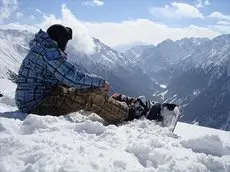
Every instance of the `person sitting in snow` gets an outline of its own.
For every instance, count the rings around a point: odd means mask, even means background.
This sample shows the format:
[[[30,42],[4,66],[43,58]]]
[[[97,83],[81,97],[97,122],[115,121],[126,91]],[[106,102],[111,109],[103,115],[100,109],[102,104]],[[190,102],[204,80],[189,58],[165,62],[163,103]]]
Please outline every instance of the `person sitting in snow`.
[[[125,120],[131,120],[145,116],[149,119],[163,120],[159,109],[163,106],[159,104],[152,105],[149,100],[144,103],[142,99],[137,98],[137,99],[118,94],[114,94],[111,98],[107,93],[110,87],[109,83],[104,79],[102,77],[82,72],[75,66],[68,61],[65,51],[68,41],[72,39],[72,29],[56,23],[48,28],[47,33],[41,30],[36,34],[34,39],[29,42],[30,51],[21,64],[17,81],[17,86],[15,98],[17,107],[21,112],[42,115],[50,115],[57,116],[64,115],[81,110],[90,111],[95,113],[109,123],[114,124],[118,124]]]

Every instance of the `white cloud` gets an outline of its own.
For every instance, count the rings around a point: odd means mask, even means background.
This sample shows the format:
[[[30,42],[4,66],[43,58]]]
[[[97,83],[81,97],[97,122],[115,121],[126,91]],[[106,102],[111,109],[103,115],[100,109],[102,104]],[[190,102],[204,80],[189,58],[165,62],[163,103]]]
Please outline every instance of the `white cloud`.
[[[36,12],[43,16],[43,17],[47,15],[39,9],[36,9]]]
[[[0,22],[4,22],[2,21],[8,18],[12,15],[13,11],[14,13],[18,7],[18,3],[17,0],[1,0],[0,3]]]
[[[35,20],[35,16],[34,15],[30,15],[30,18],[31,20]]]
[[[103,6],[104,4],[105,3],[101,0],[84,0],[86,1],[82,2],[82,5],[89,6]]]
[[[224,34],[229,34],[230,33],[230,29],[229,25],[213,25],[208,27],[212,28],[211,29],[217,32],[220,32]]]
[[[130,20],[117,23],[107,22],[98,23],[82,21],[78,20],[74,14],[65,6],[67,5],[62,5],[61,12],[61,17],[57,17],[53,15],[45,16],[43,22],[33,26],[24,25],[13,23],[6,25],[0,26],[0,28],[5,27],[18,29],[23,30],[30,30],[33,32],[37,32],[39,28],[42,28],[45,32],[50,25],[57,23],[73,28],[73,40],[69,43],[73,44],[78,51],[82,51],[88,53],[93,53],[95,46],[91,36],[98,38],[103,42],[111,47],[115,47],[119,45],[126,44],[132,44],[142,42],[142,43],[155,44],[155,45],[161,42],[166,39],[177,40],[186,37],[205,37],[212,38],[226,32],[225,28],[219,29],[212,27],[200,27],[192,25],[185,27],[170,27],[164,24],[160,23],[156,23],[147,19]]]
[[[197,8],[202,8],[206,6],[210,5],[210,4],[209,0],[197,0],[196,5]]]
[[[195,7],[191,5],[186,3],[181,3],[173,2],[169,5],[167,5],[162,8],[158,7],[155,7],[149,8],[150,13],[154,16],[159,17],[164,16],[162,17],[171,18],[199,18],[203,19],[204,17],[202,13]]]
[[[44,20],[40,23],[38,23],[34,25],[24,25],[17,23],[13,23],[2,25],[0,25],[1,30],[2,29],[9,29],[26,30],[30,31],[34,33],[39,31],[40,28],[44,30],[45,32],[48,28],[48,27],[54,24],[62,24],[65,26],[71,27],[73,30],[73,39],[69,43],[73,44],[76,50],[90,54],[91,53],[95,51],[95,46],[92,38],[89,33],[89,31],[82,21],[78,20],[70,10],[63,4],[61,7],[61,17],[59,17],[59,18],[54,15],[50,15],[48,16],[44,14],[43,17]]]
[[[218,21],[217,24],[220,25],[230,25],[230,22],[226,21]]]
[[[39,25],[43,30],[47,30],[47,28],[53,24],[62,24],[66,26],[71,27],[73,30],[73,39],[71,42],[74,46],[76,50],[85,52],[86,53],[90,53],[94,52],[95,48],[95,46],[92,38],[90,35],[88,30],[84,24],[74,16],[74,14],[65,6],[67,5],[62,5],[61,12],[61,17],[59,18],[53,15],[48,16],[44,16],[44,21]]]
[[[23,16],[23,13],[19,12],[17,12],[16,15],[17,18],[19,18]]]
[[[211,29],[216,31],[219,32],[223,33],[228,34],[230,33],[230,22],[228,21],[218,21],[216,25],[209,26]]]
[[[8,24],[0,25],[0,29],[13,29],[23,31],[23,30],[27,30],[33,33],[35,33],[39,30],[39,26],[35,25],[29,25],[17,23],[10,23]]]
[[[206,5],[210,5],[210,4],[209,0],[205,0],[204,4]]]
[[[36,9],[36,12],[41,15],[43,16],[41,17],[45,17],[47,14],[39,9]]]
[[[210,29],[211,28],[201,27],[190,25],[191,26],[181,28],[177,27],[170,27],[166,25],[162,24],[155,23],[149,20],[145,19],[137,19],[139,20],[125,21],[118,23],[85,23],[91,35],[98,38],[103,42],[113,47],[124,44],[131,44],[135,43],[140,42],[151,44],[157,44],[161,42],[166,39],[177,40],[186,37],[205,37],[212,38],[216,36],[221,34],[220,32],[216,32]]]
[[[44,14],[40,11],[42,10],[36,9],[37,12],[41,14]]]
[[[214,12],[212,13],[207,17],[212,18],[220,20],[226,20],[230,21],[230,15],[225,15],[219,12]]]

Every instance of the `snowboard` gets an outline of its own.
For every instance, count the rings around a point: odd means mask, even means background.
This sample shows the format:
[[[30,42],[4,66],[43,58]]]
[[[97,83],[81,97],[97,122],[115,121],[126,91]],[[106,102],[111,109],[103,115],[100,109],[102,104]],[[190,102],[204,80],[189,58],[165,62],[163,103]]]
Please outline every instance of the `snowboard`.
[[[166,127],[170,130],[169,131],[173,132],[176,126],[178,120],[181,114],[180,109],[180,108],[177,104],[169,103],[162,103],[154,102],[150,109],[150,110],[147,116],[147,119],[156,121],[158,125],[163,126],[161,127]]]
[[[174,132],[176,126],[179,118],[181,114],[181,111],[179,106],[174,104],[170,104],[166,103],[167,104],[163,104],[161,110],[161,115],[163,116],[163,120],[160,122],[162,127],[167,127],[169,131]]]

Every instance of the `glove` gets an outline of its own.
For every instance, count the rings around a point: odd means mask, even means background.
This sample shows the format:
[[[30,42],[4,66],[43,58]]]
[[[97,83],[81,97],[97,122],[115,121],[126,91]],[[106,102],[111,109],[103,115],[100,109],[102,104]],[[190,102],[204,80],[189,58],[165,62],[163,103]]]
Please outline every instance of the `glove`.
[[[112,99],[113,98],[116,100],[121,101],[121,94],[119,93],[115,93],[112,95]]]

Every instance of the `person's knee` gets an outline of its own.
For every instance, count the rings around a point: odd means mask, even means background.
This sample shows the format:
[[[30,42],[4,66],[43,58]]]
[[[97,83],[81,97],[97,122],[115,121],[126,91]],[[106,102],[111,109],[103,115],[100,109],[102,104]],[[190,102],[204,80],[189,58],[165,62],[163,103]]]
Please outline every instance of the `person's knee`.
[[[116,108],[121,110],[124,111],[128,111],[129,107],[128,106],[125,102],[121,102],[116,100],[111,97],[108,99],[109,105],[110,103],[113,107],[117,107]]]
[[[99,106],[101,106],[105,105],[108,100],[109,96],[108,95],[103,93],[104,92],[98,91],[94,91],[96,92],[91,92],[87,93],[89,94],[89,99],[90,103],[95,104]]]

